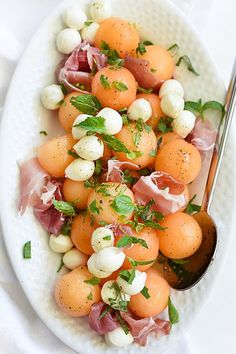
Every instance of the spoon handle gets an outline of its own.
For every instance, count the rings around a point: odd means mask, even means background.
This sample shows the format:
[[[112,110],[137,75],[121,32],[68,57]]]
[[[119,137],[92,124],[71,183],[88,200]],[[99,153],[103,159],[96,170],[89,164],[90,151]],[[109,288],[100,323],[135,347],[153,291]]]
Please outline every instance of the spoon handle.
[[[207,211],[208,213],[213,199],[213,195],[216,187],[218,177],[222,161],[225,148],[229,131],[232,120],[234,115],[236,104],[236,57],[234,63],[234,64],[231,76],[231,78],[228,91],[227,90],[226,105],[226,114],[225,114],[223,130],[221,134],[220,144],[219,145],[219,149],[216,166],[215,168],[213,181],[211,187],[208,198]]]

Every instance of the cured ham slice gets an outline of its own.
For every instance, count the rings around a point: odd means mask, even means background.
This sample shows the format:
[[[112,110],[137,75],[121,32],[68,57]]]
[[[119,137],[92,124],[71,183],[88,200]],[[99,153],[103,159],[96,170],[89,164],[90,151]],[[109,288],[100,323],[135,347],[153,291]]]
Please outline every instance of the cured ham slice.
[[[122,162],[118,160],[114,160],[110,159],[109,161],[108,159],[108,169],[106,177],[106,181],[113,182],[122,183],[123,181],[123,172],[122,170],[131,168],[132,170],[139,169],[139,166],[133,163],[127,162]]]
[[[201,118],[197,118],[195,125],[192,131],[188,136],[186,140],[190,143],[191,143],[200,151],[205,152],[213,149],[214,148],[217,137],[217,131],[213,130],[209,121],[204,122]]]
[[[99,302],[99,303],[93,305],[91,311],[89,315],[89,324],[90,328],[97,332],[99,335],[103,335],[119,327],[119,324],[114,314],[114,311],[110,312],[107,313],[103,318],[99,319],[99,318],[103,312],[107,307],[103,302]]]

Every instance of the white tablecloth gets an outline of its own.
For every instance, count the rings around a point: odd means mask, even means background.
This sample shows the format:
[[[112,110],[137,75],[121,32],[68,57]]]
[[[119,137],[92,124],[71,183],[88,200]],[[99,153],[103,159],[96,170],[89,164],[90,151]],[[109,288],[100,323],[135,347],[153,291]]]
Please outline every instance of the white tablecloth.
[[[39,319],[30,306],[17,281],[8,260],[1,235],[0,237],[0,354],[73,354],[74,352],[63,345],[46,327]],[[229,282],[233,279],[226,274],[227,268],[232,272],[235,266],[233,250],[229,255],[220,275],[213,294],[194,323],[192,329],[185,338],[166,354],[220,354],[224,351],[228,354],[235,353],[234,347],[235,323],[236,312],[234,304],[236,297],[236,285]],[[60,0],[0,0],[0,106],[3,106],[7,88],[18,58],[37,27],[48,12],[57,4]],[[184,0],[173,0],[189,17],[202,33],[209,45],[211,51],[216,58],[216,62],[222,70],[222,76],[228,80],[236,47],[235,40],[232,35],[236,28],[234,17],[236,12],[235,0]],[[236,240],[234,242],[234,249],[236,249]]]

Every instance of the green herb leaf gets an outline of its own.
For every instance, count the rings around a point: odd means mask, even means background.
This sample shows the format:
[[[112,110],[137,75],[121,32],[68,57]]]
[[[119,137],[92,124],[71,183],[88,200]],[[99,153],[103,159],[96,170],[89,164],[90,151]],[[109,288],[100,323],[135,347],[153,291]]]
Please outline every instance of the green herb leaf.
[[[213,101],[209,101],[203,104],[202,108],[203,112],[209,109],[217,110],[221,112],[224,117],[225,112],[225,108],[224,105],[223,105],[219,102],[212,100]]]
[[[208,101],[203,104],[201,99],[197,100],[199,101],[186,101],[185,104],[185,110],[188,110],[194,113],[198,113],[203,117],[205,111],[209,109],[217,110],[221,112],[221,118],[222,120],[225,114],[225,106],[220,103],[220,102],[212,100],[213,101]]]
[[[96,97],[90,94],[84,94],[79,96],[73,97],[70,100],[71,104],[78,109],[82,113],[94,116],[100,111],[102,107],[100,103]]]
[[[103,237],[103,240],[111,240],[111,235],[106,235],[108,236]]]
[[[119,195],[115,197],[111,203],[111,207],[119,214],[124,216],[129,214],[133,212],[134,208],[134,205],[131,198],[129,196],[123,195]]]
[[[159,122],[158,123],[158,127],[157,125],[158,130],[162,132],[162,133],[166,133],[172,131],[173,131],[172,125],[171,124],[173,120],[173,118],[167,117],[165,118],[160,118]]]
[[[87,26],[89,26],[93,23],[95,22],[92,20],[87,20],[87,22],[86,20],[84,24]]]
[[[146,54],[146,49],[144,43],[140,42],[138,45],[138,47],[136,49],[136,54],[141,54],[142,56],[145,52]]]
[[[147,245],[146,241],[140,238],[135,237],[131,236],[123,236],[118,242],[116,246],[116,247],[120,248],[132,246],[130,245],[135,244],[139,244],[143,247],[148,249],[148,245]]]
[[[39,134],[47,136],[48,135],[46,131],[40,131]]]
[[[119,81],[113,81],[112,84],[113,87],[119,91],[127,91],[128,89],[127,84],[126,86],[123,82]]]
[[[150,298],[150,295],[148,291],[148,288],[146,286],[142,289],[141,293],[146,299]]]
[[[111,306],[110,306],[106,307],[106,308],[101,314],[98,319],[100,320],[104,317],[112,310]]]
[[[153,89],[146,89],[138,86],[137,91],[141,93],[147,93],[148,94],[153,92]]]
[[[173,303],[171,300],[170,296],[168,299],[168,310],[169,318],[171,325],[176,324],[174,323],[178,323],[179,319],[179,315],[178,312]]]
[[[149,70],[153,73],[156,73],[157,71],[157,69],[153,68],[152,68]]]
[[[183,55],[183,56],[179,58],[178,63],[177,61],[176,66],[180,66],[180,65],[182,61],[186,64],[188,70],[194,74],[194,75],[198,76],[200,75],[194,68],[189,57],[187,55]]]
[[[100,77],[100,81],[102,85],[105,89],[107,89],[111,88],[111,86],[109,82],[107,77],[104,76],[106,75],[101,75]]]
[[[53,205],[55,209],[59,211],[65,215],[70,216],[75,216],[76,214],[75,208],[74,207],[72,203],[63,201],[58,201],[55,199],[53,199]]]
[[[103,183],[104,184],[102,184],[98,187],[97,188],[96,192],[101,194],[105,196],[109,196],[111,195],[107,187],[109,185],[107,185]]]
[[[150,40],[147,40],[143,41],[143,44],[146,46],[154,45],[153,42],[149,41]]]
[[[99,225],[104,226],[108,225],[108,223],[102,220],[99,222]]]
[[[135,277],[135,269],[130,270],[132,271],[126,270],[121,270],[119,273],[120,278],[121,278],[127,282],[128,284],[132,284],[133,281]]]
[[[103,133],[106,131],[105,124],[105,119],[102,117],[87,117],[86,119],[78,124],[77,124],[72,127],[79,127],[88,131],[98,133]]]
[[[103,209],[99,206],[97,206],[97,204],[96,200],[94,200],[90,203],[89,208],[89,209],[91,213],[99,215],[100,211],[101,210]]]
[[[98,160],[96,160],[95,163],[95,169],[94,173],[97,177],[98,176],[101,174],[102,168],[102,160],[100,159]]]
[[[143,155],[143,153],[139,151],[132,151],[128,153],[126,153],[127,158],[130,158],[128,159],[133,160]]]
[[[91,292],[90,292],[88,296],[87,297],[88,300],[93,300],[93,296]]]
[[[199,212],[201,210],[201,206],[196,204],[194,204],[192,203],[196,197],[197,195],[195,194],[189,202],[186,208],[186,213],[190,215],[191,215],[196,212]]]
[[[149,156],[154,157],[157,155],[157,149],[153,149],[149,154]]]
[[[60,83],[61,89],[65,97],[68,93],[68,91],[65,85],[63,84],[65,83],[61,83],[61,85]]]
[[[61,230],[60,231],[61,234],[67,236],[69,236],[71,231],[72,221],[73,220],[69,219],[67,220],[66,220],[62,226]]]
[[[137,267],[139,265],[146,265],[154,263],[156,260],[156,259],[148,261],[136,261],[133,259],[129,257],[128,258],[129,261],[133,267]]]
[[[175,56],[177,53],[179,49],[179,45],[176,43],[174,43],[174,44],[170,46],[167,50],[167,51],[171,51],[172,52],[172,56]]]
[[[129,328],[126,323],[123,319],[119,314],[120,313],[116,313],[116,315],[117,319],[121,326],[123,330],[126,335],[130,332]]]
[[[108,59],[108,64],[113,66],[109,67],[111,69],[118,69],[122,66],[123,66],[124,61],[120,58],[118,52],[115,50],[110,48],[108,44],[104,41],[102,41],[100,46],[102,53],[106,55]]]
[[[59,266],[57,270],[57,272],[58,274],[63,267],[64,265],[63,260],[62,258]]]
[[[138,180],[138,178],[134,177],[130,174],[130,171],[126,169],[126,170],[123,171],[123,183],[128,184],[133,184],[137,182]]]
[[[128,125],[129,124],[129,120],[127,114],[122,114],[122,117],[123,125]]]
[[[69,150],[67,151],[68,155],[69,155],[76,159],[80,158],[80,156],[75,152],[71,150]]]
[[[26,259],[31,259],[31,241],[29,241],[25,243],[23,247],[23,258]]]
[[[201,115],[203,114],[202,105],[202,101],[200,98],[199,100],[195,102],[193,101],[187,101],[186,100],[184,109],[190,111],[194,113],[196,112],[200,114]]]
[[[172,259],[172,262],[176,263],[174,264],[178,264],[182,265],[190,262],[189,261],[189,260],[174,259]]]
[[[86,283],[91,285],[95,285],[94,286],[99,284],[100,283],[100,279],[96,277],[93,277],[93,278],[86,280],[83,281]]]
[[[129,153],[129,151],[126,147],[120,140],[113,136],[112,135],[102,134],[102,138],[104,142],[108,145],[109,148],[116,152],[122,152]]]
[[[133,141],[134,139],[134,144],[137,148],[138,147],[141,137],[141,133],[140,132],[136,132],[134,135]]]

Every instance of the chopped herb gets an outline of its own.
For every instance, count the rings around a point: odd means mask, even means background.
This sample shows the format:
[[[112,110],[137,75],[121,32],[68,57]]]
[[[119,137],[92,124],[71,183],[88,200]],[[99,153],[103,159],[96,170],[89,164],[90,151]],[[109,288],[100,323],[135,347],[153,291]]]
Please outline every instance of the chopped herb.
[[[143,44],[146,46],[154,45],[152,44],[154,43],[148,40],[145,40],[144,42],[143,40]]]
[[[101,194],[105,196],[109,196],[111,195],[108,189],[106,184],[101,184],[96,191],[96,192]]]
[[[149,156],[154,157],[157,155],[157,149],[153,149],[149,154]]]
[[[76,159],[77,159],[81,157],[76,153],[71,150],[69,150],[67,151],[68,155],[69,155]]]
[[[134,144],[137,148],[140,142],[141,137],[141,133],[140,132],[136,132],[134,135]]]
[[[123,236],[118,242],[116,246],[116,247],[120,248],[124,247],[128,247],[132,245],[133,244],[139,244],[143,247],[148,249],[149,248],[145,240],[143,240],[143,239],[131,236]]]
[[[141,119],[138,119],[136,123],[136,129],[140,132],[144,131],[143,130],[143,129],[148,133],[150,133],[152,129],[152,128]]]
[[[118,69],[122,66],[123,66],[124,61],[120,58],[118,52],[115,50],[110,48],[108,44],[104,41],[102,41],[100,46],[102,53],[106,55],[108,59],[108,64],[113,65],[109,68],[112,69]]]
[[[108,225],[108,223],[102,220],[98,223],[102,226],[104,226]]]
[[[153,200],[150,200],[146,206],[138,205],[135,206],[134,213],[134,217],[133,221],[128,221],[127,224],[131,225],[137,232],[141,230],[144,226],[149,227],[156,229],[162,230],[164,229],[159,223],[159,221],[164,219],[164,217],[161,213],[154,211],[150,212],[150,209],[154,202]]]
[[[165,133],[173,131],[172,125],[171,124],[173,120],[173,118],[167,117],[165,118],[160,118],[159,122],[158,123],[158,127],[157,125],[158,130],[162,132],[163,133]]]
[[[192,203],[196,197],[197,195],[195,194],[189,202],[186,208],[186,213],[190,215],[191,215],[196,212],[199,212],[201,210],[201,206],[196,204],[194,204]]]
[[[146,89],[138,86],[137,91],[141,93],[147,93],[148,94],[153,92],[153,89]]]
[[[156,260],[156,259],[148,261],[136,261],[133,259],[129,257],[128,258],[129,261],[133,267],[136,267],[140,265],[146,265],[154,263]]]
[[[93,278],[86,280],[83,281],[88,284],[94,285],[94,286],[99,284],[100,283],[100,279],[96,277],[93,277]]]
[[[61,89],[65,97],[67,95],[68,91],[66,87],[63,82],[60,84],[61,88]]]
[[[96,97],[90,94],[84,94],[79,96],[73,97],[70,100],[71,104],[75,107],[81,112],[85,114],[92,115],[94,116],[95,115],[100,111],[102,107],[100,103]]]
[[[88,300],[93,300],[93,296],[91,292],[90,292],[88,296],[87,297]]]
[[[108,145],[109,148],[116,152],[122,152],[129,153],[129,151],[126,147],[120,140],[113,136],[112,135],[102,134],[102,138],[104,142]]]
[[[87,117],[86,119],[78,124],[77,124],[72,127],[79,127],[88,131],[96,133],[103,133],[106,131],[105,124],[105,119],[102,117]]]
[[[171,325],[172,325],[176,323],[178,323],[179,319],[179,315],[178,312],[173,303],[171,300],[170,296],[169,295],[168,302],[168,310],[169,318]]]
[[[113,87],[119,91],[127,91],[128,89],[127,84],[126,86],[123,82],[119,81],[113,81],[112,84]]]
[[[97,176],[101,174],[102,168],[102,161],[103,160],[99,159],[95,161],[95,169],[94,174]]]
[[[80,83],[78,83],[74,84],[75,87],[80,89],[81,90],[85,91],[84,90],[86,89],[85,85]]]
[[[106,308],[101,314],[98,319],[100,320],[106,316],[112,309],[109,305],[107,308],[106,306]]]
[[[31,259],[31,241],[29,241],[25,243],[23,247],[23,258],[26,259]]]
[[[40,131],[39,134],[47,136],[48,135],[46,131]]]
[[[120,278],[121,278],[127,282],[128,284],[132,284],[133,281],[135,277],[135,270],[134,267],[131,271],[127,270],[121,270],[119,273]]]
[[[139,151],[132,151],[128,153],[126,153],[127,158],[130,158],[128,159],[133,160],[143,155],[143,153]]]
[[[119,214],[124,216],[129,214],[133,212],[134,208],[134,205],[131,198],[129,196],[125,195],[119,195],[115,197],[111,203],[111,207]]]
[[[111,88],[111,86],[109,82],[107,77],[104,76],[106,75],[101,75],[100,78],[100,82],[105,89],[107,89]]]
[[[157,71],[157,69],[153,68],[150,69],[152,73],[156,73]]]
[[[183,55],[183,56],[179,58],[178,63],[177,61],[176,66],[180,66],[180,65],[182,61],[186,64],[188,70],[194,74],[194,75],[198,76],[200,75],[194,68],[189,57],[187,55]]]
[[[126,335],[130,332],[129,328],[126,323],[120,315],[119,313],[116,313],[116,316],[119,323],[120,323],[121,327]]]
[[[91,188],[93,189],[98,187],[98,182],[97,184],[96,178],[93,177],[86,181],[84,183],[85,188]]]
[[[144,168],[138,171],[138,172],[140,176],[146,176],[150,175],[151,171],[147,168]]]
[[[126,108],[128,107],[125,107],[121,109],[118,111],[120,114],[126,113],[128,109]]]
[[[67,219],[62,226],[60,232],[62,235],[69,236],[71,231],[72,220],[71,219]]]
[[[157,152],[159,150],[162,143],[163,137],[161,136],[157,141]]]
[[[174,44],[170,46],[167,50],[168,51],[172,51],[172,56],[175,56],[177,53],[179,49],[179,45],[176,43],[174,43]]]
[[[221,118],[222,120],[225,114],[225,107],[219,102],[212,100],[213,101],[208,101],[203,104],[201,99],[197,100],[199,101],[187,101],[186,100],[184,109],[188,110],[194,113],[199,113],[204,119],[204,112],[209,109],[217,110],[221,112]]]
[[[141,42],[137,45],[139,46],[136,48],[136,53],[139,54],[144,55],[142,54],[146,53],[146,49],[144,44],[145,43]]]
[[[106,235],[108,236],[103,237],[103,240],[111,240],[111,235]]]
[[[95,22],[92,20],[87,20],[87,22],[86,20],[84,24],[87,26],[89,26],[93,23]]]
[[[57,272],[58,274],[63,267],[64,265],[63,260],[62,258],[59,266],[57,270]]]
[[[142,289],[141,294],[147,299],[151,298],[150,297],[150,295],[148,291],[148,289],[146,286]]]
[[[178,264],[182,265],[190,262],[189,261],[189,260],[174,259],[172,259],[172,262],[176,263],[174,264]]]
[[[63,201],[59,201],[55,199],[53,199],[53,205],[55,209],[59,211],[65,215],[70,216],[75,216],[76,214],[75,208],[74,207],[72,203]]]
[[[137,182],[138,180],[138,178],[134,177],[130,174],[130,171],[126,169],[126,170],[123,171],[123,183],[128,184],[133,184]]]
[[[127,114],[122,114],[122,117],[123,125],[128,125],[129,124],[129,120]]]
[[[126,298],[118,284],[116,282],[112,282],[114,283],[108,288],[113,289],[114,289],[115,293],[115,294],[114,298],[109,298],[109,304],[113,309],[127,312],[128,308],[128,301],[126,301]]]
[[[99,215],[100,211],[101,210],[103,209],[99,206],[97,206],[97,204],[96,200],[94,200],[90,203],[89,207],[89,211],[90,209],[91,213]]]

